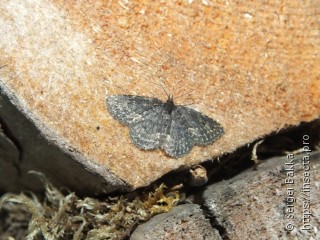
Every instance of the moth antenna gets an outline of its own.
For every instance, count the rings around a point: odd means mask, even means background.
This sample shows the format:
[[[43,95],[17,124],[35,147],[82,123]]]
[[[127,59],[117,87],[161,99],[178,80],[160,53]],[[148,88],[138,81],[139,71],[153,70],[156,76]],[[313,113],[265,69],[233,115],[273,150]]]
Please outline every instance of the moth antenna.
[[[177,96],[176,98],[175,96],[175,100],[182,97],[187,95],[191,95],[193,93],[190,93],[194,91],[194,89],[192,89],[191,92],[187,92]],[[188,104],[183,104],[183,106],[189,106],[195,104],[197,104],[197,102],[193,102]]]
[[[162,84],[160,84],[150,81],[152,83],[158,86],[159,88],[160,86],[165,93],[168,99],[169,97],[170,99],[170,95],[166,90]]]
[[[184,106],[189,106],[197,104],[199,104],[199,101],[194,102],[185,104],[182,105]]]
[[[183,94],[177,96],[177,97],[174,98],[177,99],[186,95],[191,95],[193,91],[194,93],[195,89],[194,88],[189,91],[184,93],[181,93]],[[180,80],[176,83],[179,84],[181,84],[179,83],[183,80]]]
[[[186,95],[190,95],[188,94],[192,95],[191,94],[190,92],[186,93],[185,93],[181,95],[179,95],[176,97],[174,98],[177,99]]]

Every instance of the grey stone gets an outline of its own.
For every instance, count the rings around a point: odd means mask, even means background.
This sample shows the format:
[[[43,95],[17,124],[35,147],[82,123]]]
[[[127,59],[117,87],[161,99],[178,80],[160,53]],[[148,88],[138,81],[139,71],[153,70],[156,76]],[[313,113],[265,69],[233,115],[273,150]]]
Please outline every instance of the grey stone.
[[[19,162],[19,151],[13,142],[2,132],[1,127],[0,129],[0,192],[12,191],[16,191],[18,190],[16,181],[18,180],[19,172],[18,166]]]
[[[208,219],[206,219],[202,211],[198,205],[194,204],[185,204],[173,208],[170,212],[157,215],[151,219],[147,222],[138,226],[131,236],[130,240],[155,240],[153,239],[162,240],[160,239],[167,240],[187,239],[200,240],[222,240],[217,230],[212,228]]]
[[[205,191],[191,197],[190,199],[202,199],[200,203],[209,211],[215,223],[222,231],[226,239],[313,239],[319,239],[319,227],[320,205],[319,201],[320,197],[320,193],[319,189],[320,183],[320,152],[309,153],[305,152],[295,157],[293,161],[287,157],[277,157],[267,160],[263,163],[257,166],[257,170],[250,169],[229,180],[213,184],[207,187]],[[310,231],[304,231],[302,222],[303,214],[306,209],[302,206],[306,206],[311,213],[310,220]],[[310,192],[302,193],[303,182],[310,180]],[[291,184],[285,181],[290,178],[294,182]],[[293,229],[289,231],[288,224],[292,224]],[[291,209],[295,212],[290,213]],[[288,174],[292,174],[291,178]],[[311,175],[306,178],[309,173]]]

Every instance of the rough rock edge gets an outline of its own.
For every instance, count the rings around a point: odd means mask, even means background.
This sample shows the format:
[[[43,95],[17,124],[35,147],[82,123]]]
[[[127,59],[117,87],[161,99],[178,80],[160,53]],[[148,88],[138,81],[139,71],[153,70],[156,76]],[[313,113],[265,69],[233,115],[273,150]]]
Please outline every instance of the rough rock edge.
[[[250,168],[236,176],[228,180],[215,183],[210,185],[204,190],[197,194],[189,196],[189,199],[200,205],[202,210],[209,213],[209,217],[212,227],[219,230],[219,232],[223,239],[234,239],[234,232],[232,231],[232,227],[236,227],[229,222],[229,214],[226,209],[228,206],[223,205],[227,198],[233,198],[236,200],[239,193],[243,192],[243,190],[237,190],[239,186],[240,186],[258,179],[264,174],[274,174],[276,171],[279,175],[285,168],[285,162],[288,161],[286,156],[279,156],[275,157],[272,157],[257,166],[256,172],[254,169]],[[309,154],[311,164],[317,164],[319,167],[320,159],[320,150],[316,150]],[[297,172],[302,171],[301,167],[303,154],[296,154],[294,161]],[[212,192],[217,192],[214,198]],[[293,235],[298,233],[291,231]]]
[[[211,227],[208,219],[206,219],[200,206],[196,204],[184,204],[179,206],[174,207],[170,212],[166,213],[160,214],[154,217],[147,222],[140,225],[137,228],[131,235],[130,240],[147,239],[172,239],[172,237],[178,237],[175,235],[181,235],[185,237],[193,237],[203,231],[201,235],[194,239],[218,240],[222,239],[216,229]],[[199,232],[194,232],[191,230],[195,227],[199,227],[200,223],[202,229],[199,229]],[[179,232],[179,229],[175,229],[175,225],[180,225],[183,232]],[[185,224],[190,228],[184,229],[183,225]],[[164,234],[168,232],[168,236]],[[192,224],[189,223],[191,220]]]
[[[129,191],[132,187],[128,186],[125,181],[117,177],[104,166],[96,163],[91,159],[86,157],[77,151],[69,151],[71,149],[66,141],[58,136],[52,129],[48,129],[37,117],[36,115],[29,111],[27,105],[23,100],[19,100],[16,96],[14,92],[8,88],[4,82],[0,79],[0,86],[1,84],[0,93],[1,95],[5,96],[4,101],[6,101],[14,107],[25,116],[28,121],[35,126],[36,129],[40,132],[42,136],[46,139],[52,144],[58,147],[64,154],[68,155],[77,162],[81,164],[84,168],[93,173],[93,175],[97,174],[105,179],[107,188],[104,193],[108,193],[116,190],[125,191]]]

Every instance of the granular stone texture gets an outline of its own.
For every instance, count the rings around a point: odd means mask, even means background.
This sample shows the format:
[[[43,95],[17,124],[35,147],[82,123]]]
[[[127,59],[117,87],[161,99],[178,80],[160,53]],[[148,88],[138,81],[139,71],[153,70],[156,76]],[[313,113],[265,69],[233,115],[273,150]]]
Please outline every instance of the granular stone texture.
[[[193,198],[203,200],[203,206],[209,211],[208,216],[212,217],[220,228],[224,230],[223,237],[230,240],[245,239],[320,239],[319,225],[320,215],[320,193],[319,189],[320,183],[320,151],[314,151],[313,154],[311,150],[297,155],[290,153],[286,156],[269,159],[258,165],[257,170],[250,169],[229,180],[219,182],[208,186],[204,192],[197,193]]]
[[[27,172],[31,169],[41,171],[55,184],[85,195],[103,195],[110,192],[131,191],[148,185],[170,172],[194,167],[206,161],[235,151],[239,148],[271,134],[320,118],[319,54],[320,50],[318,1],[285,0],[279,5],[279,0],[263,1],[168,1],[115,1],[61,1],[9,0],[0,3],[0,99],[0,125],[7,125],[6,135],[16,147],[19,154],[17,163],[20,173],[10,174],[18,179],[13,181],[1,176],[3,189],[41,190],[42,185],[33,181]],[[162,150],[143,151],[132,144],[128,127],[121,127],[106,110],[105,98],[112,94],[130,94],[160,98],[162,92],[155,84],[160,84],[174,94],[177,106],[193,103],[192,107],[221,124],[225,133],[213,143],[205,146],[194,145],[189,153],[179,158],[170,157]],[[4,157],[0,165],[2,173],[16,172]]]
[[[177,158],[186,154],[191,150],[194,145],[207,145],[214,142],[218,138],[223,135],[224,131],[220,124],[207,116],[199,112],[187,107],[174,104],[172,96],[168,96],[168,100],[164,103],[158,99],[148,97],[129,95],[112,95],[107,98],[107,103],[108,109],[112,116],[130,128],[130,134],[133,142],[139,149],[150,150],[160,148],[164,150],[169,156]]]
[[[214,230],[208,221],[204,216],[202,211],[198,205],[194,204],[185,204],[176,207],[168,213],[160,214],[154,217],[147,222],[138,226],[131,236],[130,240],[138,240],[142,239],[147,240],[152,240],[156,239],[161,240],[191,239],[196,240],[221,240],[219,233],[215,228]]]

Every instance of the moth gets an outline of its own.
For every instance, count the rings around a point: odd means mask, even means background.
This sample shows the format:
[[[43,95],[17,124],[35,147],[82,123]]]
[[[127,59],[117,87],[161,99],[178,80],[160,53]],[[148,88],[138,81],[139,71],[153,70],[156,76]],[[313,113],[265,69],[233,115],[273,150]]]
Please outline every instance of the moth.
[[[112,116],[130,129],[130,135],[133,142],[139,149],[147,150],[160,149],[164,150],[166,154],[172,157],[177,158],[181,157],[189,153],[194,145],[207,145],[212,143],[217,139],[224,134],[224,130],[219,123],[207,116],[191,108],[180,105],[175,105],[173,99],[173,95],[168,95],[168,100],[164,102],[156,98],[132,95],[111,95],[106,98],[107,109]]]

